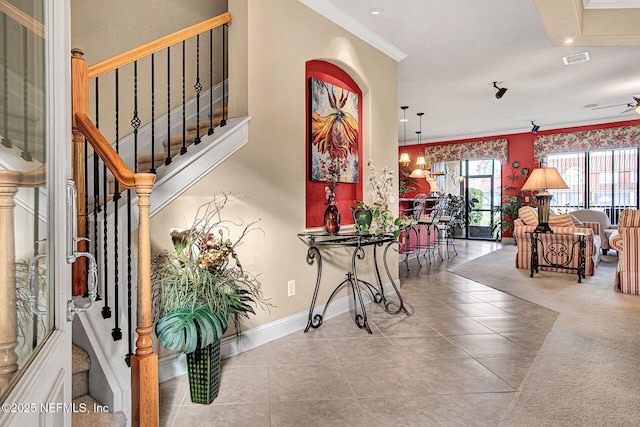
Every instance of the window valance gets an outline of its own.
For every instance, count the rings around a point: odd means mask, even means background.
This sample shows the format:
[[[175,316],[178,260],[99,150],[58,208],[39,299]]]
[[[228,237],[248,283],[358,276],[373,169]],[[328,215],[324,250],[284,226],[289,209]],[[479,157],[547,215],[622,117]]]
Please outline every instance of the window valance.
[[[435,161],[444,162],[451,161],[468,160],[497,159],[503,163],[507,163],[508,151],[507,139],[498,139],[494,140],[480,141],[458,144],[439,145],[435,146],[429,145],[425,146],[425,152],[435,156]]]
[[[549,154],[595,151],[600,150],[628,148],[636,147],[640,146],[640,126],[622,126],[624,127],[608,128],[567,133],[544,135],[540,135],[536,136],[534,144],[534,157],[539,163]]]

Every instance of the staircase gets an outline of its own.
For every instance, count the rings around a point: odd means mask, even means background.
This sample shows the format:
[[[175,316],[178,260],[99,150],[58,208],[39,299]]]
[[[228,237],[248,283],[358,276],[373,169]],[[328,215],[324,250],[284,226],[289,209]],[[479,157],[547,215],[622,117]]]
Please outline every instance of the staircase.
[[[91,365],[91,361],[87,352],[73,344],[72,351],[72,397],[75,410],[72,415],[72,425],[75,427],[118,427],[127,425],[127,420],[123,412],[109,412],[107,407],[104,406],[89,395],[89,372]]]

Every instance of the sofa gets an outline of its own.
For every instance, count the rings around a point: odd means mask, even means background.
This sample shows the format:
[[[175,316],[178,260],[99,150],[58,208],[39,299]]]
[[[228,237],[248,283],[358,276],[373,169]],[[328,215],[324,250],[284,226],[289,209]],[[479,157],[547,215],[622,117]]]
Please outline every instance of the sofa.
[[[621,212],[619,223],[618,230],[613,232],[609,241],[611,248],[617,251],[618,255],[618,264],[616,273],[614,289],[619,292],[629,294],[640,295],[640,211],[636,210],[626,210]]]
[[[586,223],[581,227],[576,225],[568,214],[555,215],[550,213],[549,224],[555,234],[564,234],[585,233],[585,275],[593,275],[600,259],[601,242],[598,223]],[[531,235],[526,233],[535,231],[538,224],[538,216],[536,207],[526,206],[519,209],[519,218],[514,220],[514,237],[517,247],[517,251],[515,263],[517,268],[531,270]],[[579,264],[579,257],[575,255],[567,266],[573,269],[539,266],[541,270],[571,273],[575,274],[577,268]],[[544,242],[547,249],[552,241],[557,241],[561,237],[547,234],[539,234],[539,238]],[[564,242],[570,249],[575,240],[573,236],[563,236]],[[551,263],[563,264],[562,253],[556,257],[551,256]],[[540,245],[537,252],[542,253]]]
[[[604,212],[590,209],[583,209],[569,212],[569,214],[582,223],[599,223],[599,233],[601,241],[601,250],[605,256],[610,248],[609,239],[611,235],[619,226],[611,225],[609,217]]]

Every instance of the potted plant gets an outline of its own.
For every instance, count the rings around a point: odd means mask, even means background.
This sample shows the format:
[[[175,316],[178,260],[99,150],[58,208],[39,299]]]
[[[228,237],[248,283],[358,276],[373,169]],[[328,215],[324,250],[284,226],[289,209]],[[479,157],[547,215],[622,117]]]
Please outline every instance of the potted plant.
[[[392,232],[396,238],[400,235],[401,231],[410,224],[410,219],[406,217],[395,217],[390,210],[389,205],[393,190],[393,173],[388,167],[383,167],[380,178],[377,177],[375,166],[371,160],[368,161],[369,173],[369,196],[372,202],[367,204],[359,200],[354,201],[355,205],[350,207],[354,214],[354,221],[358,230],[369,230],[373,223],[375,234],[380,234],[388,232]],[[370,212],[371,221],[367,224],[363,225],[359,225],[356,216],[360,217],[364,220],[368,219],[369,215],[368,210]]]
[[[188,230],[172,232],[174,250],[161,253],[152,262],[157,297],[154,305],[157,314],[156,333],[163,346],[171,350],[182,351],[187,355],[187,362],[192,402],[209,404],[217,397],[219,386],[220,340],[227,330],[230,320],[233,324],[237,337],[241,332],[240,318],[255,314],[254,305],[268,306],[261,292],[261,285],[257,278],[243,268],[236,250],[248,233],[256,229],[255,222],[245,225],[223,220],[220,212],[228,200],[227,195],[215,198],[198,209],[193,225]],[[233,240],[230,235],[234,228],[240,228],[239,234]]]

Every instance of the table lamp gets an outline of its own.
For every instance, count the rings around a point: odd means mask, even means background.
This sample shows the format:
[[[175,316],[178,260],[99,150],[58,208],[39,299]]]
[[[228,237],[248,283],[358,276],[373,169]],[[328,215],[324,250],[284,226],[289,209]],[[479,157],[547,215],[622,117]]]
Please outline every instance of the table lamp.
[[[536,196],[538,208],[538,225],[535,231],[543,233],[553,233],[548,223],[549,219],[550,202],[552,198],[552,194],[547,191],[549,189],[568,189],[568,186],[560,175],[556,168],[550,167],[541,167],[533,170],[521,190],[522,191],[540,190]]]

